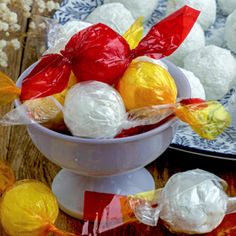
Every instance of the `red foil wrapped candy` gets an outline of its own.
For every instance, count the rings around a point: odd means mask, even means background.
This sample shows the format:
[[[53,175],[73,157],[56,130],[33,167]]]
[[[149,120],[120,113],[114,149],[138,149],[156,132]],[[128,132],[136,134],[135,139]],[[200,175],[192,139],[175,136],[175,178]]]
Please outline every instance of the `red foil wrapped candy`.
[[[67,85],[71,69],[79,81],[95,80],[111,84],[116,83],[125,71],[134,58],[145,55],[157,59],[170,55],[178,48],[187,36],[199,16],[200,12],[188,6],[187,5],[153,26],[149,32],[140,42],[136,48],[131,50],[126,40],[120,35],[104,24],[97,24],[87,28],[79,32],[72,37],[60,54],[51,54],[44,56],[33,70],[22,82],[21,100],[28,100],[48,96],[62,91]]]

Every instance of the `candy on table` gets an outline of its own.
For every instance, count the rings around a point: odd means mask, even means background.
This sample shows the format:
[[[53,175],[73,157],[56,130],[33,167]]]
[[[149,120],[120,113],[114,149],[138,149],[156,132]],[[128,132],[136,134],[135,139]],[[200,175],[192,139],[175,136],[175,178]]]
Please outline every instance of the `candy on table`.
[[[218,3],[220,7],[223,11],[223,13],[227,15],[231,14],[235,9],[236,11],[236,1],[234,0],[218,0]]]
[[[187,79],[189,83],[191,90],[191,98],[200,98],[204,100],[206,99],[205,89],[204,88],[200,80],[190,71],[188,71],[182,68],[179,69],[183,72],[183,73]]]
[[[236,52],[236,22],[236,1],[234,1],[235,5],[235,9],[227,18],[225,28],[225,38],[227,45],[231,51],[232,50],[235,54]]]
[[[208,28],[215,22],[216,18],[216,0],[172,0],[168,0],[167,5],[167,14],[171,13],[185,5],[188,5],[201,11],[198,21],[201,25],[204,30],[205,30]]]
[[[188,54],[205,46],[205,37],[204,32],[201,26],[196,22],[186,39],[184,41],[176,51],[168,57],[168,59],[178,66],[183,67],[184,65],[184,59]]]
[[[140,0],[131,0],[133,1],[127,0],[104,0],[104,4],[118,2],[123,4],[132,14],[134,18],[138,18],[139,16],[143,16],[145,21],[149,19],[153,12],[157,7],[159,2],[159,0],[148,0],[148,5],[146,1]]]
[[[106,24],[108,26],[118,33],[121,34],[125,33],[128,29],[129,26],[134,23],[135,20],[132,15],[130,11],[124,7],[124,5],[120,3],[108,3],[110,4],[105,4],[96,8],[86,19],[86,21],[93,24],[100,23]]]
[[[207,100],[211,100],[218,99],[222,98],[235,83],[236,85],[236,59],[232,56],[230,51],[213,45],[209,45],[191,53],[185,57],[184,62],[184,68],[194,73],[200,80],[205,89]]]
[[[35,180],[29,180],[17,181],[15,184],[15,177],[11,168],[2,161],[0,161],[0,194],[2,194],[0,204],[0,221],[3,228],[9,236],[37,236],[48,235],[51,231],[56,236],[75,236],[75,234],[64,232],[58,229],[53,225],[58,215],[59,210],[57,200],[49,188],[44,184]]]
[[[95,81],[88,81],[79,83],[70,89],[66,97],[64,109],[64,119],[66,124],[72,133],[73,135],[82,137],[97,138],[111,138],[117,135],[121,131],[119,130],[126,117],[126,113],[124,105],[122,99],[119,94],[115,89],[108,85],[104,83]]]
[[[161,218],[168,229],[173,232],[183,234],[201,234],[210,232],[220,225],[226,214],[235,210],[236,202],[236,198],[230,198],[226,195],[225,190],[227,186],[226,182],[213,174],[202,170],[197,169],[175,174],[171,177],[163,188],[157,194],[150,192],[144,199],[140,199],[136,196],[130,196],[130,204],[132,207],[137,218],[143,223],[154,226],[157,224],[159,218]],[[154,202],[158,204],[156,208],[152,207]]]
[[[117,82],[133,59],[144,55],[159,59],[165,56],[168,56],[176,50],[186,37],[194,24],[200,12],[187,6],[186,6],[159,22],[153,26],[147,35],[141,40],[136,48],[131,50],[126,40],[107,26],[100,24],[93,25],[74,35],[60,54],[53,54],[44,56],[29,75],[23,81],[22,86],[21,99],[26,100],[48,96],[62,91],[67,85],[71,69],[79,81],[95,80],[112,84]],[[173,28],[173,24],[179,26]]]
[[[48,33],[47,38],[48,36],[47,44],[48,42],[48,48],[45,54],[58,53],[62,50],[73,35],[78,32],[90,26],[91,26],[91,24],[86,22],[74,20],[70,21],[69,21],[63,25],[59,24],[55,25]]]

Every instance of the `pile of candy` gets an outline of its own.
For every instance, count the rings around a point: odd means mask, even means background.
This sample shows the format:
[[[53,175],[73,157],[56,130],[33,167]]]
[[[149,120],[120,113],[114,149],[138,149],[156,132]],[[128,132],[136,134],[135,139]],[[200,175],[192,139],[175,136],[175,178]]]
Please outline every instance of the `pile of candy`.
[[[23,104],[4,116],[0,121],[4,125],[25,124],[37,122],[57,131],[64,131],[66,126],[74,136],[90,138],[109,138],[130,136],[144,131],[143,126],[159,124],[174,116],[189,124],[202,138],[215,139],[230,123],[230,116],[221,104],[213,101],[207,103],[201,99],[192,99],[182,100],[177,98],[177,88],[174,79],[162,63],[156,60],[170,55],[180,46],[194,25],[199,15],[199,11],[187,6],[185,6],[153,26],[144,38],[142,38],[143,29],[141,17],[136,21],[124,35],[123,37],[104,24],[99,23],[88,27],[74,34],[64,47],[59,54],[45,54],[29,74],[23,79],[21,89],[17,88],[9,78],[3,75],[0,84],[1,104],[9,102],[19,96]],[[61,43],[55,45],[61,47]]]

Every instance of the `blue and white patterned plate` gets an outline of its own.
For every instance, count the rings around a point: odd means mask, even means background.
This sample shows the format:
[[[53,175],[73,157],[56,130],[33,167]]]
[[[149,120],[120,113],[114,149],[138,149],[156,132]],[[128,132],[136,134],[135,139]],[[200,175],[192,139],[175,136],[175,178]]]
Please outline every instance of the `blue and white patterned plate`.
[[[202,139],[196,134],[192,131],[190,127],[184,125],[180,125],[178,129],[174,139],[170,147],[179,150],[206,156],[228,160],[236,160],[236,130],[232,128],[228,128],[220,137],[213,141],[209,141]],[[103,4],[103,0],[63,0],[60,9],[55,13],[54,18],[58,20],[62,24],[63,24],[70,20],[74,19],[83,20],[97,7]],[[223,33],[226,17],[224,17],[220,10],[218,10],[216,23],[206,32],[206,39],[208,44],[215,44],[219,46],[225,47],[225,43],[223,38]],[[146,25],[147,28],[152,26],[153,24],[157,22],[165,16],[166,4],[166,0],[159,0],[159,6],[153,13]],[[229,99],[235,91],[235,89],[231,89],[231,91],[220,101],[226,105]]]

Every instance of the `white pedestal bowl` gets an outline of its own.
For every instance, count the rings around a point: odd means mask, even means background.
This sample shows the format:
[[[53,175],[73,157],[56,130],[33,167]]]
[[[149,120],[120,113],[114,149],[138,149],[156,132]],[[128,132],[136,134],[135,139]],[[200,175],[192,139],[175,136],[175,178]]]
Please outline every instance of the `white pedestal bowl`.
[[[52,185],[52,189],[58,200],[61,209],[70,215],[77,218],[82,218],[83,212],[84,191],[91,191],[127,195],[151,190],[155,188],[154,180],[148,171],[144,167],[160,156],[167,148],[171,142],[174,136],[177,124],[177,120],[174,118],[157,128],[145,133],[126,138],[112,139],[88,139],[70,136],[55,132],[44,127],[38,124],[32,124],[27,127],[28,132],[33,142],[42,154],[46,156],[51,161],[63,168],[55,178]],[[190,87],[185,77],[179,69],[170,62],[165,61],[171,74],[175,80],[178,88],[178,97],[185,98],[190,97]],[[32,70],[35,65],[31,65],[19,78],[16,85],[20,87],[22,79]],[[16,101],[16,107],[20,104]]]

